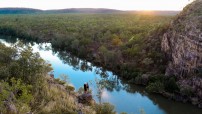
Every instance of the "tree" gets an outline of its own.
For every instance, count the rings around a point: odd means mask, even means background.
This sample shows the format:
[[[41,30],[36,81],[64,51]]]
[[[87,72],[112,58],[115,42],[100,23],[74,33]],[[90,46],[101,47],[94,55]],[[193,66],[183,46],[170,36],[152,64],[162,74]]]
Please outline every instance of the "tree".
[[[77,50],[78,50],[79,46],[79,40],[78,39],[74,39],[72,42],[71,47],[72,49]]]

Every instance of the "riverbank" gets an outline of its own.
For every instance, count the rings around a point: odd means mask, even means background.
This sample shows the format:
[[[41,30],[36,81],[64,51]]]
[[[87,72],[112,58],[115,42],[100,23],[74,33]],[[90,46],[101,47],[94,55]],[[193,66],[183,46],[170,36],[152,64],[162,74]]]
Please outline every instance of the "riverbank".
[[[177,75],[173,76],[165,76],[166,67],[171,56],[161,51],[162,49],[161,44],[164,33],[173,28],[168,23],[171,17],[144,15],[135,16],[135,22],[133,16],[124,14],[124,16],[112,15],[91,15],[87,16],[79,15],[58,15],[58,17],[62,17],[61,23],[53,23],[50,21],[54,21],[54,16],[50,15],[35,16],[31,15],[23,17],[18,17],[12,18],[8,16],[0,19],[5,20],[13,24],[7,25],[3,23],[0,26],[0,33],[13,35],[40,42],[50,42],[55,50],[66,51],[72,54],[89,61],[95,65],[105,68],[112,71],[119,76],[130,83],[143,84],[149,92],[159,93],[170,98],[186,102],[186,101],[201,107],[201,91],[200,84],[196,80],[201,80],[200,76],[181,77]],[[43,28],[37,23],[45,23]],[[180,29],[184,30],[183,26],[180,26],[175,29]],[[119,18],[115,21],[114,23],[114,18]],[[131,25],[135,26],[131,30]],[[22,22],[21,19],[27,20]],[[22,28],[18,27],[23,24]],[[33,22],[35,26],[32,28]],[[102,25],[110,25],[108,26],[100,26]],[[87,22],[83,20],[88,20]],[[94,24],[90,26],[93,22]],[[121,26],[119,26],[121,22]]]
[[[114,107],[108,103],[104,103],[98,104],[94,102],[89,104],[84,104],[82,105],[78,103],[78,99],[79,93],[74,91],[74,87],[69,85],[65,80],[59,79],[55,79],[47,74],[52,70],[51,65],[46,63],[37,53],[33,53],[31,47],[20,44],[15,44],[15,46],[7,47],[3,44],[0,43],[0,52],[1,56],[0,63],[0,80],[1,78],[0,85],[0,113],[10,113],[15,114],[22,113],[28,113],[30,114],[35,113],[39,114],[50,113],[64,114],[65,113],[78,114],[79,112],[97,114],[103,114],[99,112],[107,112],[110,114],[115,114]],[[106,109],[105,107],[111,107]]]
[[[153,73],[149,74],[151,73],[144,74],[140,73],[142,75],[138,75],[131,79],[129,78],[125,78],[124,76],[118,75],[120,80],[127,80],[127,83],[142,85],[146,87],[146,91],[147,90],[150,92],[152,92],[160,94],[168,99],[171,99],[176,101],[180,101],[185,103],[185,102],[194,104],[194,105],[198,105],[199,108],[200,106],[200,104],[196,104],[198,101],[195,100],[197,99],[192,99],[192,97],[189,97],[185,95],[180,95],[180,94],[175,91],[177,91],[179,90],[178,86],[176,84],[176,80],[173,76],[170,80],[170,78],[167,78],[163,75],[158,75]],[[94,65],[99,66],[112,71],[116,74],[117,74],[122,71],[120,69],[118,72],[109,67],[102,66],[100,63],[95,63],[92,59],[86,58],[87,61],[94,63]],[[165,86],[167,86],[166,90],[167,89],[171,91],[169,92],[163,91],[165,90]],[[75,55],[74,53],[71,54]],[[84,57],[81,58],[85,59]],[[55,50],[57,50],[56,48]],[[150,86],[149,84],[150,82]],[[164,85],[165,84],[167,85]]]
[[[114,75],[109,71],[107,71],[102,68],[94,66],[90,63],[85,60],[82,60],[66,52],[60,53],[52,50],[49,43],[42,43],[38,44],[33,42],[33,43],[24,42],[24,44],[28,44],[32,46],[34,52],[38,52],[42,58],[50,64],[52,64],[54,71],[53,73],[57,79],[62,74],[67,75],[69,80],[71,84],[69,84],[74,86],[77,91],[81,87],[83,87],[84,82],[89,82],[93,97],[98,103],[100,101],[97,97],[98,92],[96,88],[97,88],[97,84],[92,82],[92,80],[98,80],[98,82],[104,86],[101,102],[108,102],[111,104],[113,104],[117,113],[125,112],[128,113],[135,112],[139,113],[140,111],[144,110],[145,113],[151,113],[166,114],[164,113],[173,114],[178,114],[182,112],[201,114],[201,110],[196,107],[191,105],[187,103],[183,103],[177,102],[163,98],[160,94],[149,94],[145,91],[145,87],[134,84],[128,84],[128,81],[120,79],[120,78]],[[0,36],[0,42],[8,46],[14,44],[20,40],[15,41],[5,36]],[[122,99],[124,95],[124,101]],[[130,103],[130,105],[127,104]],[[64,78],[59,78],[62,79]]]

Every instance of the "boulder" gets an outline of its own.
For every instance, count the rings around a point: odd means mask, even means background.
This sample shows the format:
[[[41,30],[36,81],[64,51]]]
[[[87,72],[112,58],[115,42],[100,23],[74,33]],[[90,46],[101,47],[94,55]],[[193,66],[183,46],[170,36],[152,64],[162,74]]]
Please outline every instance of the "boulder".
[[[78,97],[78,102],[84,104],[90,104],[93,99],[92,96],[93,95],[89,93],[85,93],[79,96]]]

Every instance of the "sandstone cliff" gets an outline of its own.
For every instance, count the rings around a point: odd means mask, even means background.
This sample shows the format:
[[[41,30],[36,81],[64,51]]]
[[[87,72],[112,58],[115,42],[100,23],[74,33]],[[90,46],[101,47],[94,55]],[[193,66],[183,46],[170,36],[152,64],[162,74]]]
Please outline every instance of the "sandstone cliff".
[[[164,34],[162,42],[162,49],[166,54],[168,58],[169,63],[166,71],[166,75],[174,75],[182,77],[187,76],[194,75],[201,71],[202,63],[202,0],[196,0],[191,4],[184,8],[184,9],[174,20],[171,24],[169,30]]]
[[[168,64],[165,75],[170,76],[172,75],[177,76],[178,80],[178,84],[180,88],[180,92],[182,95],[186,95],[190,94],[188,100],[192,102],[192,104],[197,104],[200,108],[202,105],[202,69],[202,16],[202,0],[195,0],[194,2],[185,7],[181,13],[172,21],[169,28],[165,34],[164,33],[162,41],[161,43],[162,51],[164,51],[166,55],[168,62]]]

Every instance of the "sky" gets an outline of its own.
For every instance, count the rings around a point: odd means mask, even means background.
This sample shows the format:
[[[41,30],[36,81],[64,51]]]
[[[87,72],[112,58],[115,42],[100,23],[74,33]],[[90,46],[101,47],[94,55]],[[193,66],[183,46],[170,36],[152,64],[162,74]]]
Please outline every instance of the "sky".
[[[19,7],[32,8],[45,10],[50,9],[56,9],[75,8],[106,8],[122,10],[182,10],[184,6],[185,6],[193,0],[0,0],[0,8],[7,7]]]

